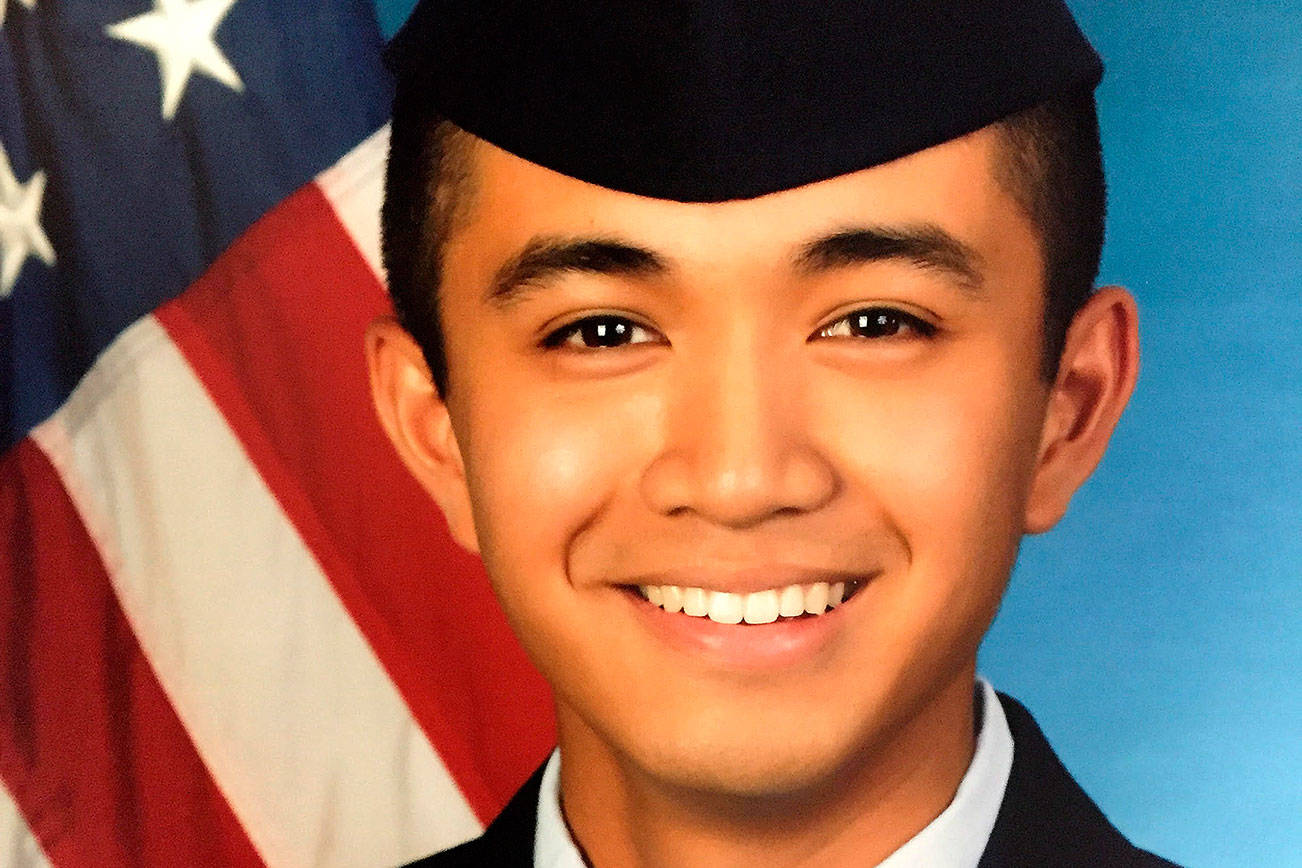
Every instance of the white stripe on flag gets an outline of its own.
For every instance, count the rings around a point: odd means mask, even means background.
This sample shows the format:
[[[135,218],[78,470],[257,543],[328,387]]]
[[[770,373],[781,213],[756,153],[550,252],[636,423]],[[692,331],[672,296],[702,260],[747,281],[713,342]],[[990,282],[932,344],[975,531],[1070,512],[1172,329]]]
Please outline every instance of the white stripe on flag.
[[[8,868],[50,868],[50,864],[6,787],[0,781],[0,864]]]
[[[32,434],[58,471],[98,547],[122,607],[198,752],[264,859],[272,866],[392,865],[478,835],[479,823],[309,551],[175,345],[151,315],[133,325],[105,352],[65,405]]]
[[[318,175],[316,183],[331,204],[339,220],[383,285],[384,283],[381,254],[380,214],[383,198],[383,179],[387,158],[390,128],[387,124],[357,146],[338,162]]]

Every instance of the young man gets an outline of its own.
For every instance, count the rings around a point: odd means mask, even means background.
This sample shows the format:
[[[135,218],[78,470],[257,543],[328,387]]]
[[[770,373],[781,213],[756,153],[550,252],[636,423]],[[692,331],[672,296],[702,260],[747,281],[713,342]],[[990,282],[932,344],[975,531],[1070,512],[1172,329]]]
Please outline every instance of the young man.
[[[400,319],[373,324],[367,346],[378,413],[403,460],[440,506],[457,541],[480,554],[509,621],[555,693],[559,749],[482,837],[426,864],[570,866],[1163,865],[1121,837],[1061,767],[1026,711],[975,677],[976,650],[997,609],[1023,534],[1049,530],[1100,458],[1136,379],[1135,302],[1120,288],[1092,290],[1102,238],[1103,186],[1092,92],[1102,68],[1065,8],[1054,0],[955,3],[593,2],[516,4],[507,0],[424,0],[389,52],[399,81],[385,209],[385,259]]]

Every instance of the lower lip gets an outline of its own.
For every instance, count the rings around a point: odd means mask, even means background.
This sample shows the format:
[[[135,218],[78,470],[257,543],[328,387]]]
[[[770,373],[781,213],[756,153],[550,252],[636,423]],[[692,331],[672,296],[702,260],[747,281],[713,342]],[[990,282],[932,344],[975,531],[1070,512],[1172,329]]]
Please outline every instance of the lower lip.
[[[815,658],[828,647],[846,621],[846,613],[854,598],[821,615],[796,618],[781,618],[769,624],[722,624],[706,618],[668,612],[651,603],[634,590],[628,590],[625,594],[639,619],[653,635],[666,644],[696,661],[735,670],[771,670],[797,666]]]

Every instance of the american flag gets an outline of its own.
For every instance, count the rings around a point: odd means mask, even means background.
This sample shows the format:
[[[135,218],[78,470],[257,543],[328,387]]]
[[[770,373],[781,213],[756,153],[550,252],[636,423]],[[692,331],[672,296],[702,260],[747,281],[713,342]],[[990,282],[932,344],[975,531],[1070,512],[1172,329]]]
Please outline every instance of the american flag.
[[[378,228],[390,85],[379,62],[381,39],[369,0],[0,0],[0,865],[386,865],[442,849],[477,834],[548,751],[553,738],[548,694],[504,624],[478,562],[455,548],[430,501],[402,469],[373,417],[361,348],[364,325],[389,308],[380,273]]]

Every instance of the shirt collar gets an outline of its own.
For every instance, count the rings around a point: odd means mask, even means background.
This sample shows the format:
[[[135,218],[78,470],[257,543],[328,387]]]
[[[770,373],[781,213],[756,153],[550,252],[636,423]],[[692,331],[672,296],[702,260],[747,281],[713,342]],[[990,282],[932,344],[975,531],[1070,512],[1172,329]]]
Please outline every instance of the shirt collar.
[[[584,862],[571,836],[562,816],[559,787],[560,753],[556,748],[547,761],[540,785],[533,862],[534,868],[585,868]]]
[[[940,815],[881,863],[877,868],[975,868],[978,864],[994,826],[1011,770],[1014,746],[1002,707],[991,685],[984,678],[977,678],[978,689],[981,693],[981,720],[973,758],[951,802]],[[558,750],[552,753],[545,767],[539,793],[533,868],[586,868],[562,816],[559,793],[560,754]]]
[[[974,868],[978,865],[996,821],[1012,767],[1014,744],[1002,707],[990,683],[978,678],[978,688],[981,692],[982,719],[972,760],[951,802],[941,814],[881,863],[877,868],[923,868],[927,866],[943,866],[947,868]]]

